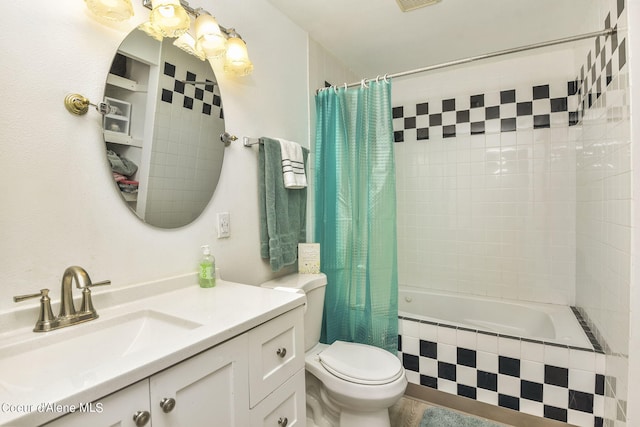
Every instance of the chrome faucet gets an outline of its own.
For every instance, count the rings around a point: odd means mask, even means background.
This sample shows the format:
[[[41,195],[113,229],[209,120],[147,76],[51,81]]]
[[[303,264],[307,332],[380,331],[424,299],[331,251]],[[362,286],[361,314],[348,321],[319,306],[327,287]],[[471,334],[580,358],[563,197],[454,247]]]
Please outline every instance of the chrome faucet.
[[[39,293],[17,296],[13,297],[15,303],[32,298],[41,297],[40,302],[40,312],[39,317],[34,328],[34,332],[44,332],[91,320],[99,317],[92,303],[90,288],[94,286],[107,285],[111,283],[109,280],[95,283],[92,283],[88,273],[82,267],[72,266],[65,270],[62,278],[61,289],[61,299],[59,315],[53,318],[50,302],[48,294],[50,289],[42,289]],[[72,286],[75,279],[77,289],[82,289],[82,303],[79,311],[76,311],[73,300]]]

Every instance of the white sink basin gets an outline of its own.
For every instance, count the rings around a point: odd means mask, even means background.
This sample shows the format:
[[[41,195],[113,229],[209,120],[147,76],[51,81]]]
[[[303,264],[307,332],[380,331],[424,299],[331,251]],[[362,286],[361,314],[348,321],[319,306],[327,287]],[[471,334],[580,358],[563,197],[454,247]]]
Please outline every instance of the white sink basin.
[[[45,333],[32,333],[27,341],[0,348],[0,387],[8,391],[27,392],[43,385],[62,380],[84,383],[91,380],[93,373],[102,366],[113,363],[126,356],[140,352],[176,338],[181,334],[201,326],[201,324],[151,310],[143,310],[108,319],[100,319]]]

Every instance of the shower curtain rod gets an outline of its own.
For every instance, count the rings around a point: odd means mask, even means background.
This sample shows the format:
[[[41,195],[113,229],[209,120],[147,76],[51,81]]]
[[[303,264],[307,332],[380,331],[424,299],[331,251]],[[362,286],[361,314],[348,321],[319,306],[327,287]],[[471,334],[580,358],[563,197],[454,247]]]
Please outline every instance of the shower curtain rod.
[[[412,70],[385,75],[384,78],[397,78],[430,71],[468,63],[504,55],[567,43],[595,37],[608,36],[616,32],[616,29],[606,29],[598,31],[559,39],[522,46],[489,53],[470,57],[451,61],[424,67]],[[376,79],[364,79],[363,80],[345,85],[339,87],[354,87]]]

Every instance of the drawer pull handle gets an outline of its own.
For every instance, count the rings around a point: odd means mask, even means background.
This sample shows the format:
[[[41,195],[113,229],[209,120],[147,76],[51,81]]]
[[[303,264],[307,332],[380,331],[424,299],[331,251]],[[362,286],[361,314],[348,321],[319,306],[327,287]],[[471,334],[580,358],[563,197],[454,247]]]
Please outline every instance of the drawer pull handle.
[[[136,427],[142,427],[144,426],[149,422],[150,418],[150,413],[147,411],[137,411],[133,416],[133,420],[135,424]]]
[[[280,417],[278,420],[278,425],[282,427],[286,427],[288,424],[288,418],[286,417]]]
[[[287,352],[286,348],[282,347],[284,348],[278,348],[276,352],[276,353],[279,357],[283,358],[285,357]]]
[[[165,398],[160,401],[160,408],[161,406],[163,412],[166,413],[170,413],[175,407],[176,403],[175,399],[171,398]]]

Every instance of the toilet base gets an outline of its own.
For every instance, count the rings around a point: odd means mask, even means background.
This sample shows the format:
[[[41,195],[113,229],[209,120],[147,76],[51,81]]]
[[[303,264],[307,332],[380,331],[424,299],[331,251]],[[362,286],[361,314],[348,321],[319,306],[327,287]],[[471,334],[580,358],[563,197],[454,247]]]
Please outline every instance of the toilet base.
[[[376,411],[354,411],[336,404],[327,393],[320,380],[308,372],[306,372],[306,400],[307,422],[307,427],[390,427],[390,421],[388,408],[384,408]]]
[[[307,427],[338,427],[340,422],[340,408],[333,404],[329,399],[320,381],[314,376],[307,372],[305,373],[306,391],[306,405]]]

